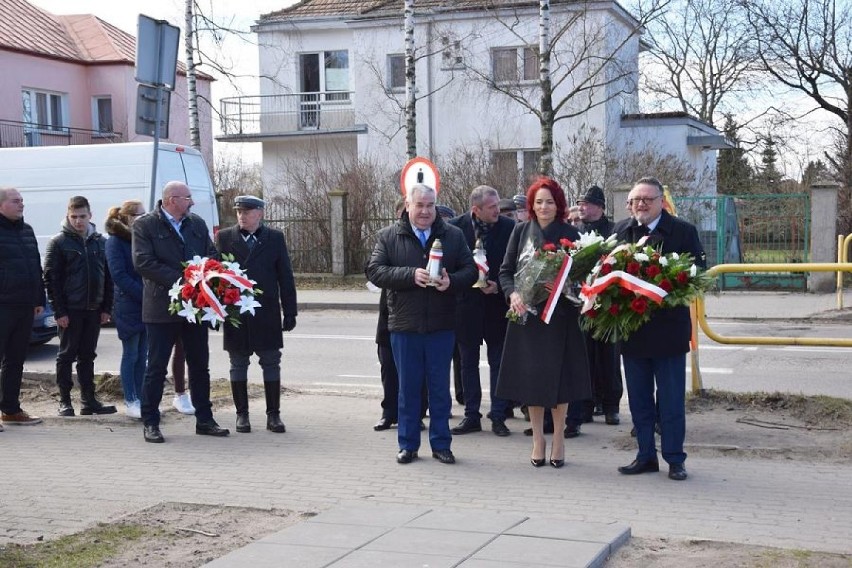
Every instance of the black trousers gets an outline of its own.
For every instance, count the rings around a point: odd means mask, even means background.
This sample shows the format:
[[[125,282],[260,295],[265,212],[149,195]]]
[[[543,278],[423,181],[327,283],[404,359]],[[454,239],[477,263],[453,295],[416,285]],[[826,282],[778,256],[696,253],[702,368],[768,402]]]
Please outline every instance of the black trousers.
[[[66,328],[59,328],[59,335],[60,343],[56,361],[56,380],[61,394],[70,393],[73,386],[72,373],[72,367],[76,361],[77,376],[83,397],[88,396],[88,388],[94,384],[94,363],[101,325],[99,311],[79,310],[68,310],[69,323]]]
[[[30,306],[0,306],[0,411],[5,414],[15,414],[21,411],[19,401],[23,367],[25,360],[34,317],[34,308]]]

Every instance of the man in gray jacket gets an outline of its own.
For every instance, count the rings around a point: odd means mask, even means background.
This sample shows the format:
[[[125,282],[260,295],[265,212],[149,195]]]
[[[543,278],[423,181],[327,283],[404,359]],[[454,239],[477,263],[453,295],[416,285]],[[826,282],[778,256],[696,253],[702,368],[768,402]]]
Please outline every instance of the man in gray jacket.
[[[183,275],[183,263],[197,256],[219,258],[203,218],[189,212],[193,202],[189,187],[180,181],[170,181],[164,187],[161,200],[152,211],[139,218],[132,226],[132,250],[134,266],[143,279],[143,298],[142,317],[147,329],[149,346],[147,370],[143,381],[141,407],[145,442],[162,443],[164,439],[159,428],[160,416],[159,407],[162,397],[167,365],[177,337],[182,339],[189,371],[189,379],[196,420],[196,434],[221,437],[230,434],[227,429],[220,428],[213,417],[210,396],[208,329],[206,324],[191,323],[177,315],[169,313],[169,290]]]

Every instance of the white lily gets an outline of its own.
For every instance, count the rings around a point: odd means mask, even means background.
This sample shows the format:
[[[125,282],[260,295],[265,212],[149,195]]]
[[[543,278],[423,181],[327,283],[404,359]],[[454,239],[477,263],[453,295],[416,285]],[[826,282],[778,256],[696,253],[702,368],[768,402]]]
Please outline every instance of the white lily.
[[[667,266],[668,264],[668,260],[666,257],[661,255],[659,259],[659,262],[661,266]]]
[[[584,233],[580,233],[580,238],[575,242],[576,248],[584,248],[588,246],[597,244],[602,242],[605,240],[598,233],[594,231]]]
[[[680,257],[678,253],[674,252],[672,252],[671,255],[672,258],[676,260],[678,260]]]
[[[204,314],[201,319],[201,322],[210,322],[211,328],[217,329],[220,322],[224,322],[224,318],[223,318],[212,308],[208,306],[203,309]]]
[[[240,307],[240,315],[248,311],[251,315],[255,315],[255,308],[261,307],[261,304],[255,300],[253,296],[249,295],[242,295],[236,305]]]
[[[694,264],[692,264],[689,271],[691,277],[695,277],[697,274],[697,266]]]
[[[647,254],[639,252],[638,252],[634,254],[634,258],[638,261],[643,262],[647,262],[651,259],[650,258]]]
[[[170,300],[174,301],[180,298],[182,288],[181,279],[179,278],[173,285],[169,292],[169,296]]]
[[[183,309],[178,312],[177,315],[186,319],[190,323],[197,323],[197,315],[200,310],[192,305],[191,302],[183,300],[182,303]]]

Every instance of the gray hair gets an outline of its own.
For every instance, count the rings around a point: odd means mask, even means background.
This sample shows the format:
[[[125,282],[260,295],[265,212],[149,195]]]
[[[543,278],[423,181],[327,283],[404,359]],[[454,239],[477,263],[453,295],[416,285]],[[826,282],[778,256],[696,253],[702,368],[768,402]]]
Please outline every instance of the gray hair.
[[[406,194],[406,201],[409,205],[413,203],[414,196],[417,192],[421,195],[425,195],[430,194],[436,198],[436,193],[435,189],[427,185],[423,184],[414,184]]]
[[[162,195],[163,200],[164,200],[172,196],[172,193],[177,189],[183,187],[189,187],[184,182],[175,180],[167,182],[163,188]]]
[[[476,206],[481,206],[486,197],[493,196],[499,198],[499,193],[495,188],[485,185],[481,185],[474,188],[471,192],[469,199],[469,204],[471,207]]]
[[[9,197],[9,192],[13,191],[17,191],[15,188],[11,187],[0,187],[0,203],[5,202]]]
[[[635,182],[634,187],[641,185],[650,185],[656,187],[659,191],[661,195],[664,194],[664,189],[662,184],[656,177],[650,176],[646,176],[641,178]]]

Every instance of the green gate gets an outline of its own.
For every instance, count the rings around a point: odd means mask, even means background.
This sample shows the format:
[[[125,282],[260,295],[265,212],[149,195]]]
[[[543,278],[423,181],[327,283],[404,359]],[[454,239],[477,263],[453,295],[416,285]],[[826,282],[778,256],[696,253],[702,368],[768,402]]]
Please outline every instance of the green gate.
[[[730,195],[683,197],[674,197],[678,215],[697,227],[706,253],[708,266],[725,263],[808,263],[808,244],[810,240],[810,203],[808,194],[764,194],[760,195]],[[718,283],[720,289],[770,289],[807,290],[807,273],[755,273],[721,274]]]

